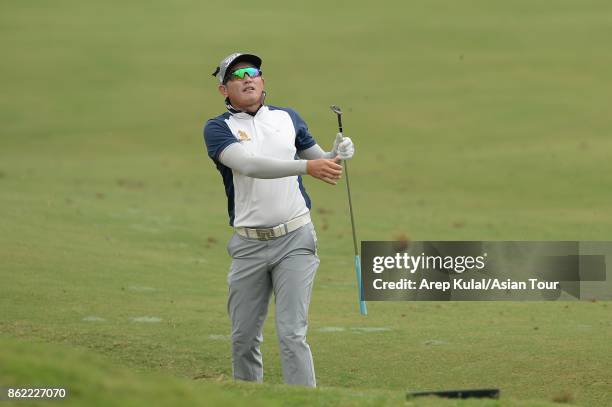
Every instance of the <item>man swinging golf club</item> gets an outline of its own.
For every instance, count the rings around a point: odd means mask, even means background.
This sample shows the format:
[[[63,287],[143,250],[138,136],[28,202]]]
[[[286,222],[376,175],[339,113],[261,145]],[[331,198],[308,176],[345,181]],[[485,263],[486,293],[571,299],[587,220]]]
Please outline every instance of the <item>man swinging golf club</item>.
[[[203,129],[207,152],[221,175],[227,197],[229,222],[235,231],[227,246],[232,262],[228,276],[229,294],[227,306],[232,325],[232,352],[234,379],[261,382],[263,378],[263,366],[260,345],[263,340],[262,330],[272,291],[276,298],[276,329],[279,341],[284,383],[314,387],[316,383],[311,351],[306,341],[308,310],[314,277],[319,261],[317,254],[315,230],[310,218],[311,201],[303,185],[301,175],[309,175],[335,186],[343,170],[338,161],[350,159],[354,153],[353,141],[339,133],[334,141],[332,151],[326,152],[315,142],[306,124],[293,109],[264,105],[265,92],[260,57],[251,54],[233,53],[221,61],[213,74],[219,81],[218,89],[225,99],[226,112],[208,121]]]

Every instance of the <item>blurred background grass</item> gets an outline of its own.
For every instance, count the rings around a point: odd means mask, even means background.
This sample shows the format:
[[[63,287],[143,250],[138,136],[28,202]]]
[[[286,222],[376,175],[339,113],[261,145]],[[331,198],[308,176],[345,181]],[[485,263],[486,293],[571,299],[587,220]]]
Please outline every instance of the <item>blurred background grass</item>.
[[[357,154],[350,167],[358,234],[361,240],[389,240],[401,235],[417,240],[581,240],[609,240],[612,223],[610,178],[612,117],[609,113],[612,5],[603,1],[490,2],[483,1],[371,2],[161,2],[4,2],[0,7],[1,90],[0,97],[0,332],[8,336],[87,346],[135,369],[160,370],[184,377],[230,375],[225,275],[229,262],[223,246],[230,236],[221,179],[203,150],[202,129],[205,120],[225,110],[211,73],[220,60],[235,49],[261,54],[270,104],[293,107],[300,113],[321,145],[330,147],[337,126],[328,106],[334,102],[345,109],[345,132],[355,140]],[[352,267],[352,247],[344,186],[333,188],[308,178],[305,183],[313,200],[322,261],[313,296],[311,337],[321,385],[396,389],[493,385],[503,387],[511,397],[549,399],[560,389],[568,389],[580,404],[609,404],[611,316],[607,303],[537,304],[441,304],[371,303],[368,319],[358,317]],[[267,380],[281,382],[275,340],[265,342]],[[160,317],[161,323],[134,323],[130,317]],[[351,329],[362,327],[389,329],[368,334]],[[346,356],[347,345],[369,351]],[[267,338],[274,338],[272,316],[266,326]]]

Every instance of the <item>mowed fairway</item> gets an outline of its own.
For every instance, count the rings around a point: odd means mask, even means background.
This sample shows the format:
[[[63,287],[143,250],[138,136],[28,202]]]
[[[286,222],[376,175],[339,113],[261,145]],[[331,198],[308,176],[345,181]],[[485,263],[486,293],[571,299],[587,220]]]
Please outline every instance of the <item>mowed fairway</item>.
[[[20,374],[13,352],[26,352],[32,340],[88,349],[122,369],[159,372],[221,388],[218,400],[231,393],[286,399],[297,405],[311,402],[357,404],[362,393],[364,403],[401,402],[404,391],[499,386],[507,403],[529,405],[555,401],[604,406],[612,404],[612,305],[609,301],[545,303],[369,303],[369,316],[359,316],[352,255],[352,243],[344,183],[334,187],[306,178],[318,234],[321,262],[311,303],[309,336],[320,386],[354,398],[309,399],[308,393],[276,386],[233,386],[226,309],[227,240],[231,236],[221,178],[203,149],[203,122],[225,110],[211,73],[220,59],[236,49],[261,54],[269,104],[296,108],[322,146],[329,149],[337,129],[329,104],[343,106],[345,133],[354,139],[357,153],[350,167],[358,236],[362,240],[390,240],[403,235],[416,240],[612,240],[612,154],[611,73],[612,5],[604,1],[444,1],[418,2],[201,2],[3,2],[0,9],[0,334],[7,346],[0,348],[0,385],[35,384],[36,373]],[[266,324],[264,350],[266,383],[282,384],[272,307]],[[50,380],[46,369],[38,379]]]

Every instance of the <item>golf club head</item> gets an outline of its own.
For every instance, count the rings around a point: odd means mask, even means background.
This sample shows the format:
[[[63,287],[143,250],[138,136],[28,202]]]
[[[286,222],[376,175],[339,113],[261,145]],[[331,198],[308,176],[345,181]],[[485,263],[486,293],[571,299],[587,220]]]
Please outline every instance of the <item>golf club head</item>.
[[[336,105],[331,105],[330,108],[332,111],[339,115],[342,115],[342,111],[340,107]]]

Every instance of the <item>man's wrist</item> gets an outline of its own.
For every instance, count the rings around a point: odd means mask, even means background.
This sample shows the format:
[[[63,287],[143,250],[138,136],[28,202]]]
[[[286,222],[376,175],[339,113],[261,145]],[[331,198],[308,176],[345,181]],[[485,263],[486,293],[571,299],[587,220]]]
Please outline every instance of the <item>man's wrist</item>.
[[[306,175],[308,174],[307,165],[308,164],[308,160],[298,160],[299,162],[300,167],[299,168],[300,174],[298,175]]]

